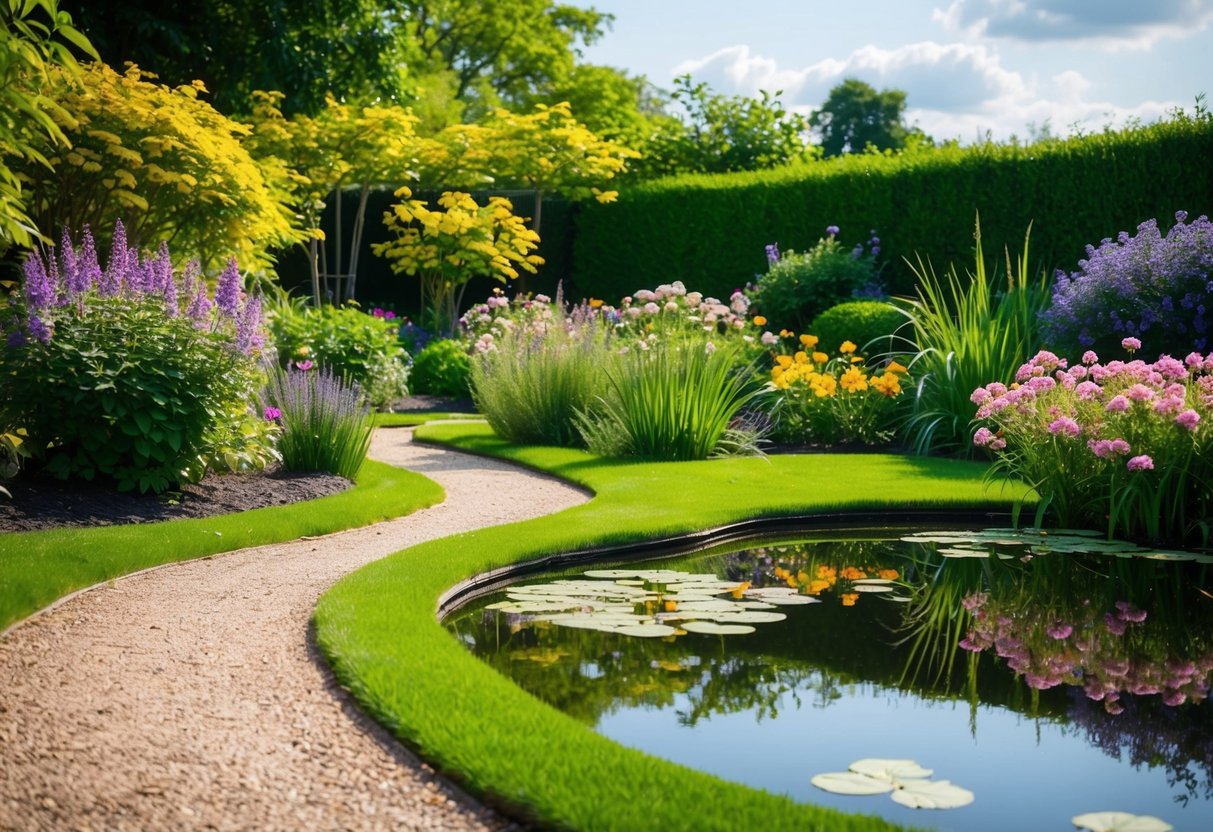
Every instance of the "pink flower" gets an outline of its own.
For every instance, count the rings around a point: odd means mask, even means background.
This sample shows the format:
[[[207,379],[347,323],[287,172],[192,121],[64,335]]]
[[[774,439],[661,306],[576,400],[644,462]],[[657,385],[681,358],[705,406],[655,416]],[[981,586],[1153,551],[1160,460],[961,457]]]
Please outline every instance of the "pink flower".
[[[1152,458],[1148,455],[1140,455],[1131,458],[1127,464],[1128,471],[1136,471],[1151,470],[1155,467]]]
[[[1130,406],[1128,399],[1122,395],[1117,395],[1107,403],[1106,410],[1113,413],[1126,412]]]
[[[263,416],[266,421],[275,421],[281,418],[282,414],[280,409],[270,406],[266,406],[263,412]]]
[[[306,360],[302,361],[298,361],[294,364],[298,370],[306,372],[311,369],[314,365],[311,360]]]
[[[659,313],[660,309],[656,303],[650,301],[645,304],[643,308],[644,313],[651,315],[655,315]]]
[[[1006,448],[1007,443],[1005,439],[996,436],[988,445],[989,448],[994,451],[999,451]]]
[[[1099,359],[1098,356],[1094,351],[1089,350],[1084,352],[1081,359],[1083,364],[1090,365],[1097,363]]]
[[[1083,381],[1076,386],[1075,390],[1076,394],[1080,400],[1088,401],[1094,399],[1098,399],[1103,393],[1103,387],[1092,381]]]
[[[1183,692],[1176,690],[1168,690],[1164,693],[1162,701],[1168,706],[1175,707],[1183,704],[1186,700],[1186,696]]]
[[[1052,422],[1048,428],[1049,432],[1054,435],[1063,435],[1071,437],[1078,436],[1081,432],[1081,428],[1074,419],[1067,417],[1061,417]]]
[[[972,612],[982,607],[988,600],[988,594],[981,592],[975,592],[963,598],[961,603],[963,608],[968,611]]]
[[[1106,613],[1104,619],[1106,628],[1110,634],[1119,636],[1124,635],[1127,625],[1125,621],[1110,613]],[[1109,675],[1114,675],[1109,671]]]
[[[1125,394],[1129,399],[1139,402],[1146,402],[1152,400],[1155,395],[1155,391],[1142,384],[1135,384],[1127,390]]]
[[[970,397],[970,401],[975,404],[981,405],[989,401],[993,396],[986,388],[979,388],[974,390]]]
[[[1193,431],[1195,430],[1200,421],[1200,416],[1194,409],[1188,409],[1178,414],[1175,419],[1175,423],[1186,430]]]
[[[973,438],[973,443],[975,446],[982,447],[988,446],[995,437],[993,433],[988,428],[983,426],[976,431]]]
[[[1185,357],[1184,362],[1186,366],[1194,370],[1200,368],[1204,360],[1202,356],[1199,352],[1193,352]]]
[[[1132,353],[1141,348],[1142,344],[1140,340],[1134,337],[1126,337],[1121,341],[1122,348],[1131,353]]]
[[[1137,623],[1144,621],[1147,617],[1147,612],[1136,607],[1130,602],[1121,600],[1114,603],[1117,610],[1116,616],[1125,621]]]
[[[1059,622],[1056,622],[1046,627],[1046,632],[1052,639],[1061,640],[1068,638],[1073,632],[1073,626]]]

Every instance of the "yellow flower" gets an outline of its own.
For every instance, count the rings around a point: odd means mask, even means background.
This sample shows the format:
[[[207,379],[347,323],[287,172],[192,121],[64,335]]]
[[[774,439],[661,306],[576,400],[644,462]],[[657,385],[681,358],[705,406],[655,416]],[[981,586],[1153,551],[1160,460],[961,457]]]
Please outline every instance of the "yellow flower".
[[[907,368],[894,360],[889,363],[886,369],[887,372],[892,373],[899,373],[904,374],[908,373],[908,368]]]
[[[832,397],[836,394],[837,388],[837,382],[832,376],[824,375],[818,375],[811,385],[811,389],[818,398]]]
[[[893,372],[887,372],[881,376],[871,378],[871,386],[882,394],[888,397],[895,397],[902,392],[899,378]]]
[[[795,334],[786,329],[782,329],[779,334],[781,338],[787,338],[791,337]]]
[[[808,357],[804,351],[798,351],[795,355],[795,360],[797,364],[804,364],[808,363]]]
[[[899,576],[898,570],[894,569],[882,569],[877,572],[879,578],[887,580],[896,580]]]
[[[829,356],[825,353],[817,351],[815,351],[812,356],[814,363],[820,364],[824,364],[829,360]]]
[[[841,600],[843,606],[854,606],[856,603],[860,593],[845,593],[840,596]]]
[[[857,349],[857,345],[851,341],[847,340],[839,346],[839,352],[844,355],[852,353]]]
[[[802,334],[799,339],[802,345],[807,349],[811,349],[817,345],[819,340],[816,335]]]
[[[786,369],[793,364],[793,359],[791,356],[780,354],[775,359],[779,367]]]
[[[868,389],[868,384],[867,377],[856,367],[851,367],[840,377],[839,382],[842,387],[849,392],[854,393]]]
[[[591,308],[599,308],[603,306],[604,302],[602,299],[590,298],[588,303]]]
[[[767,319],[763,316],[759,315],[754,317],[753,320],[754,325],[758,327],[764,327],[767,323]]]
[[[865,360],[859,356],[852,356],[850,359],[851,364],[856,364],[861,363]]]

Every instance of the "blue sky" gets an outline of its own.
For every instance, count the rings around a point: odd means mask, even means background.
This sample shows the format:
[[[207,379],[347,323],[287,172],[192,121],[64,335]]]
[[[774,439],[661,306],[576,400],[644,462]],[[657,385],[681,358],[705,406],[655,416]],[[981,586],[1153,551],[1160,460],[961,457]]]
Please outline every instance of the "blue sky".
[[[1213,93],[1213,0],[885,0],[877,2],[786,0],[565,0],[616,15],[614,25],[600,42],[585,50],[585,60],[645,75],[655,84],[669,90],[673,77],[688,72],[723,93],[754,95],[760,90],[782,90],[785,106],[806,113],[823,103],[830,89],[846,77],[857,77],[879,89],[889,87],[907,91],[907,118],[937,139],[958,138],[967,144],[988,131],[997,139],[1028,135],[1028,125],[1049,124],[1055,136],[1122,125],[1131,117],[1153,122],[1177,106],[1191,111],[1197,93]]]

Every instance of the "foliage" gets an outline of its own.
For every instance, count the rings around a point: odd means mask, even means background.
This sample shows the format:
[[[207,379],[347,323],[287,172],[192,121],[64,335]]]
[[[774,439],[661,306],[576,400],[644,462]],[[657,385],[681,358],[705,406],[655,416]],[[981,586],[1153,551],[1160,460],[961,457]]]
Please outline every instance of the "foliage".
[[[283,91],[290,112],[316,113],[322,109],[329,94],[345,99],[397,99],[409,92],[410,83],[401,69],[399,31],[381,3],[362,0],[311,0],[307,3],[263,3],[244,0],[217,0],[201,4],[166,4],[149,0],[67,0],[83,30],[89,34],[105,62],[117,67],[128,61],[153,70],[171,86],[187,85],[198,79],[215,93],[214,104],[224,114],[247,113],[254,90],[273,89]]]
[[[38,232],[29,210],[22,180],[10,166],[21,159],[30,166],[51,167],[45,153],[47,145],[56,149],[68,146],[69,142],[57,121],[64,115],[45,89],[56,66],[74,78],[80,70],[69,47],[74,45],[89,55],[95,55],[91,45],[72,24],[70,15],[59,9],[57,0],[34,0],[23,3],[9,3],[0,8],[0,254],[11,244],[26,247],[31,245]]]
[[[894,352],[894,337],[906,322],[905,316],[893,305],[887,302],[871,300],[855,300],[842,303],[828,309],[814,318],[808,329],[827,345],[840,344],[845,340],[850,340],[857,344],[860,350],[872,354],[889,354]]]
[[[297,369],[275,369],[270,375],[264,392],[265,416],[281,424],[278,448],[286,470],[308,472],[321,471],[355,479],[367,456],[374,426],[373,417],[356,385],[345,382],[328,368],[313,372]]]
[[[688,73],[676,78],[672,98],[686,110],[685,123],[668,125],[655,134],[645,147],[646,157],[636,165],[641,175],[651,176],[693,172],[716,173],[767,169],[814,157],[814,151],[804,140],[810,123],[802,116],[786,111],[779,99],[781,92],[771,94],[763,90],[758,98],[743,96],[724,96],[712,92],[706,83],[695,84]]]
[[[866,246],[859,244],[849,250],[838,241],[839,227],[831,225],[813,247],[802,253],[789,250],[781,254],[774,244],[767,246],[768,271],[759,277],[756,286],[747,293],[757,310],[775,325],[791,329],[802,330],[820,313],[842,301],[853,297],[875,283],[877,276],[876,256],[880,253],[880,239],[873,233]]]
[[[121,490],[160,491],[183,480],[196,481],[212,466],[262,467],[272,454],[248,400],[258,375],[253,355],[260,344],[261,308],[256,296],[240,302],[239,275],[231,260],[212,302],[194,267],[175,277],[165,244],[154,258],[142,259],[127,249],[121,224],[115,229],[115,248],[106,271],[100,270],[91,238],[86,231],[80,251],[65,234],[58,259],[34,254],[26,262],[23,301],[11,307],[1,329],[9,336],[0,354],[0,423],[25,428],[31,457],[56,478],[113,478]]]
[[[871,147],[878,151],[893,150],[903,147],[910,132],[903,123],[906,101],[906,92],[899,90],[888,89],[878,92],[867,83],[850,77],[834,87],[821,107],[809,116],[809,123],[821,135],[821,146],[827,158],[849,152],[857,153]]]
[[[413,393],[460,398],[467,398],[470,394],[471,359],[465,347],[460,341],[449,339],[436,339],[428,344],[414,357],[410,375]]]
[[[1208,423],[1213,413],[1213,356],[1192,352],[1182,361],[1164,355],[1151,365],[1141,360],[1100,362],[1095,352],[1085,353],[1083,363],[1067,369],[1067,361],[1043,350],[1017,370],[1013,387],[995,381],[975,390],[971,396],[982,424],[972,442],[996,452],[995,470],[1008,472],[1030,483],[1063,526],[1101,528],[1127,539],[1207,545],[1213,522],[1213,469],[1210,465],[1211,430]],[[1136,339],[1126,337],[1124,345],[1131,353],[1142,345]]]
[[[120,218],[134,241],[168,240],[182,255],[200,260],[206,269],[219,268],[231,252],[250,268],[264,268],[270,263],[268,250],[299,239],[290,224],[290,214],[268,184],[264,173],[240,142],[247,129],[224,117],[199,98],[199,86],[168,87],[152,82],[152,77],[132,65],[121,75],[103,64],[92,64],[76,79],[64,72],[52,73],[52,95],[60,108],[54,118],[73,146],[67,149],[43,146],[51,168],[28,164],[21,169],[32,194],[31,213],[43,233],[57,233],[59,228],[110,228]]]
[[[818,336],[788,333],[775,357],[775,364],[770,373],[770,387],[778,393],[772,408],[776,420],[773,436],[782,441],[817,444],[860,443],[874,446],[892,439],[897,399],[901,396],[903,382],[909,382],[905,367],[893,361],[879,373],[864,367],[864,359],[856,354],[856,344],[849,340],[842,341],[832,355],[818,349]]]
[[[615,206],[580,205],[577,211],[573,266],[565,281],[581,294],[603,298],[622,297],[639,283],[680,281],[706,294],[724,298],[767,265],[762,248],[773,241],[797,251],[811,248],[827,224],[857,230],[880,229],[882,278],[892,295],[911,294],[916,277],[904,261],[914,262],[914,251],[937,264],[971,259],[973,213],[980,210],[987,249],[991,251],[1017,246],[1029,221],[1034,224],[1033,246],[1042,264],[1073,262],[1093,236],[1108,228],[1135,228],[1145,217],[1169,216],[1179,207],[1213,204],[1213,178],[1192,175],[1213,155],[1213,117],[1199,108],[1195,116],[1179,114],[1160,124],[1094,134],[1033,146],[986,144],[919,149],[895,155],[851,154],[824,161],[763,171],[715,175],[687,175],[640,183],[622,190]]]
[[[1116,241],[1105,239],[1098,248],[1087,245],[1087,259],[1079,261],[1079,270],[1068,276],[1060,274],[1055,284],[1051,306],[1041,314],[1041,337],[1054,351],[1073,359],[1087,349],[1109,353],[1124,337],[1136,337],[1148,344],[1152,354],[1180,355],[1190,349],[1209,349],[1213,309],[1208,308],[1213,292],[1213,224],[1203,215],[1186,225],[1187,212],[1179,211],[1173,228],[1163,237],[1154,218],[1142,223],[1134,236],[1122,231]]]
[[[526,228],[521,218],[513,215],[511,202],[503,197],[490,197],[486,205],[480,207],[468,193],[446,191],[438,200],[438,209],[430,210],[422,201],[410,199],[411,191],[405,186],[395,193],[404,200],[384,215],[384,222],[395,239],[372,246],[373,252],[391,261],[393,272],[419,276],[421,283],[422,303],[431,313],[439,327],[449,332],[454,330],[462,289],[473,276],[490,276],[502,282],[519,276],[516,267],[534,273],[543,259],[530,253],[537,247],[538,233]]]
[[[911,411],[902,429],[906,439],[916,453],[947,452],[972,453],[969,430],[972,409],[966,393],[991,378],[1009,384],[1018,365],[1036,349],[1036,318],[1047,301],[1048,276],[1043,273],[1033,280],[1028,264],[1028,233],[1024,236],[1023,252],[1013,266],[1007,252],[1007,291],[998,292],[994,273],[986,268],[979,223],[976,229],[975,269],[961,277],[952,265],[944,281],[935,275],[934,268],[918,259],[919,288],[916,298],[903,302],[911,333],[910,342],[918,350],[908,366],[917,379]]]
[[[743,410],[764,392],[749,373],[737,370],[737,346],[721,347],[703,337],[673,341],[660,341],[647,350],[629,350],[606,365],[605,373],[608,386],[597,402],[581,411],[578,426],[588,449],[601,455],[667,460],[699,460],[736,450],[754,452],[760,432],[746,427],[738,418]]]
[[[281,302],[270,309],[269,326],[277,352],[279,365],[283,367],[317,364],[348,384],[356,385],[372,406],[382,408],[406,393],[408,379],[407,362],[408,356],[397,339],[397,321],[364,313],[355,306],[302,307]]]
[[[588,409],[602,386],[599,375],[607,356],[606,333],[592,322],[579,326],[566,326],[562,319],[556,319],[544,332],[522,328],[509,330],[475,353],[471,367],[472,394],[477,407],[497,434],[512,441],[571,446],[580,445],[582,440],[577,428],[578,413]]]

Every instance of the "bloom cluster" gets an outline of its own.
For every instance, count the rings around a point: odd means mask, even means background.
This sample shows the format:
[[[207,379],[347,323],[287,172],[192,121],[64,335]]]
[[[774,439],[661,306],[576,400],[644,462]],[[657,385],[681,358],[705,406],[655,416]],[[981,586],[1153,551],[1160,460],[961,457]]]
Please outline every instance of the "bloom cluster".
[[[758,588],[784,586],[798,590],[800,594],[819,598],[834,595],[842,606],[854,606],[861,594],[858,582],[887,585],[900,580],[903,575],[899,569],[883,565],[874,558],[865,540],[830,543],[831,556],[821,557],[817,551],[819,544],[806,544],[794,546],[760,547],[753,550],[755,562],[743,571],[729,570],[730,577],[745,578],[751,586]]]
[[[1102,362],[1094,351],[1087,351],[1075,366],[1051,352],[1042,351],[1018,369],[1014,384],[990,383],[972,393],[981,425],[973,437],[974,444],[991,449],[1009,472],[1037,485],[1038,492],[1069,513],[1066,522],[1096,522],[1110,514],[1130,534],[1182,539],[1190,528],[1159,529],[1123,510],[1135,506],[1146,514],[1157,514],[1164,503],[1175,510],[1162,513],[1184,526],[1200,523],[1207,508],[1208,483],[1213,482],[1206,451],[1211,441],[1209,421],[1213,408],[1213,354],[1190,353],[1182,360],[1164,355],[1151,364],[1139,359]],[[1139,339],[1128,337],[1121,344],[1131,354],[1142,347]],[[1138,481],[1150,471],[1156,477],[1148,482]]]
[[[85,226],[78,250],[66,228],[57,254],[33,252],[23,264],[23,309],[12,308],[5,330],[8,347],[20,347],[32,339],[47,344],[53,336],[55,319],[61,315],[82,311],[84,302],[90,297],[158,303],[169,318],[188,317],[198,329],[230,330],[235,347],[248,356],[260,349],[264,342],[262,306],[259,296],[242,297],[240,273],[233,257],[219,278],[213,300],[196,261],[187,265],[179,277],[175,275],[166,243],[161,243],[155,255],[144,258],[137,249],[129,246],[123,225],[120,220],[115,225],[111,252],[106,268],[101,268],[91,231]]]
[[[1109,713],[1120,713],[1124,706],[1118,701],[1123,694],[1160,695],[1166,705],[1177,706],[1186,702],[1199,702],[1207,698],[1213,663],[1213,651],[1194,655],[1159,655],[1155,644],[1148,640],[1147,612],[1129,601],[1117,600],[1109,611],[1094,603],[1063,619],[1054,611],[1038,605],[1000,604],[990,600],[986,593],[972,593],[961,602],[971,614],[971,627],[958,646],[972,652],[993,651],[1033,689],[1046,689],[1063,684],[1081,687],[1089,699],[1102,702]]]

